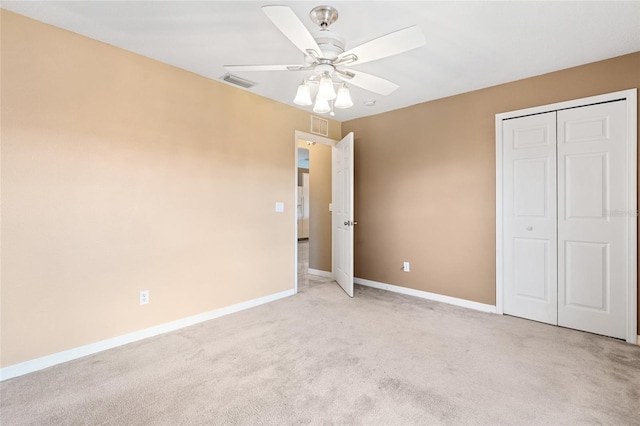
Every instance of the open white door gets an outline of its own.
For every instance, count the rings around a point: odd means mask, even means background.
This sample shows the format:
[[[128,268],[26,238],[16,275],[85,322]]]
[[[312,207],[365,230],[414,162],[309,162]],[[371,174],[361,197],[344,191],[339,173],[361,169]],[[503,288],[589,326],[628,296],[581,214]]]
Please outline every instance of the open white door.
[[[336,144],[332,150],[332,221],[333,237],[332,264],[333,277],[350,297],[354,296],[353,265],[354,234],[353,227],[356,223],[353,219],[354,207],[354,185],[353,181],[354,173],[354,140],[353,133],[349,133],[346,137]]]

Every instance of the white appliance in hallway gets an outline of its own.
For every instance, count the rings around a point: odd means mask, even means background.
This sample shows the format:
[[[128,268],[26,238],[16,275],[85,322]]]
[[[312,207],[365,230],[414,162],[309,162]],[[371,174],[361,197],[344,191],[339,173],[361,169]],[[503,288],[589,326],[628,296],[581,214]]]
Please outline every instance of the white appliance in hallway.
[[[502,203],[498,206],[502,223],[501,257],[502,269],[498,273],[503,285],[503,313],[618,338],[635,340],[637,268],[636,242],[636,140],[629,135],[627,98],[613,101],[503,119],[501,125],[502,147]]]
[[[301,173],[301,177],[298,188],[297,199],[297,208],[298,230],[298,239],[302,239],[309,238],[309,173]]]

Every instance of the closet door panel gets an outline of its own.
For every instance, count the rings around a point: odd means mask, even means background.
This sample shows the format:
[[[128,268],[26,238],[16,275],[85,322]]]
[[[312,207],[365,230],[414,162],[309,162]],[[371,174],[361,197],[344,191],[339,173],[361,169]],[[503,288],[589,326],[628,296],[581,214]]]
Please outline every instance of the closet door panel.
[[[552,112],[503,121],[503,169],[504,201],[503,205],[504,267],[504,313],[557,325],[557,276],[556,202],[556,113]]]
[[[564,160],[564,192],[565,220],[583,219],[600,220],[606,220],[605,212],[609,209],[609,198],[608,193],[610,185],[609,180],[609,156],[607,152],[597,152],[593,153],[565,155]]]
[[[626,133],[625,101],[612,102],[558,111],[558,325],[620,338],[626,338],[626,276],[627,239],[626,218],[617,212],[627,212]]]

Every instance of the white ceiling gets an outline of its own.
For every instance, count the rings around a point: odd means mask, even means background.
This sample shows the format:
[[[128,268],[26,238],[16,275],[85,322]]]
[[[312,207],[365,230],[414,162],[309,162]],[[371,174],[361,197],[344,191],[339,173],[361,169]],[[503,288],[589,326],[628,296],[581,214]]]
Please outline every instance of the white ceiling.
[[[403,54],[352,67],[394,81],[401,87],[389,96],[380,96],[356,87],[351,86],[354,108],[336,111],[336,120],[343,121],[384,112],[431,100],[625,54],[640,50],[640,1],[564,2],[513,1],[509,2],[361,1],[342,1],[330,0],[330,4],[338,9],[340,17],[330,28],[345,37],[347,49],[393,31],[418,24],[426,36],[427,46]],[[226,73],[223,64],[293,64],[302,62],[302,55],[267,18],[260,7],[267,4],[288,4],[310,30],[316,30],[307,13],[315,6],[328,3],[324,0],[263,2],[259,1],[42,1],[1,1],[1,7],[216,80]],[[258,83],[249,91],[294,106],[292,99],[304,73],[287,71],[235,73]],[[366,107],[363,101],[376,100],[376,106]]]

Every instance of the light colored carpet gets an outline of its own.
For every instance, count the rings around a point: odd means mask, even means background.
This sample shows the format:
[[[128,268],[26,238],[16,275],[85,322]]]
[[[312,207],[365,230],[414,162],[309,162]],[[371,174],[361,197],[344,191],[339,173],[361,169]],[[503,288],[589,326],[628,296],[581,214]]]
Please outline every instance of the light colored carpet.
[[[349,299],[335,283],[311,276],[300,294],[276,302],[3,382],[0,421],[3,426],[15,425],[106,424],[112,425],[321,424],[410,425],[423,424],[487,425],[564,424],[638,425],[640,421],[640,348],[616,340],[506,316],[493,315],[358,286],[355,299]]]

